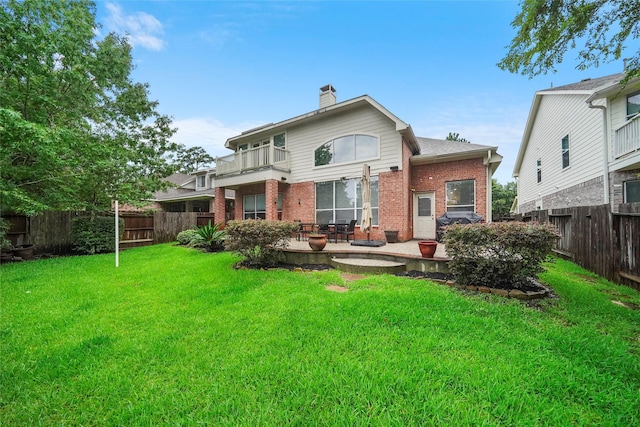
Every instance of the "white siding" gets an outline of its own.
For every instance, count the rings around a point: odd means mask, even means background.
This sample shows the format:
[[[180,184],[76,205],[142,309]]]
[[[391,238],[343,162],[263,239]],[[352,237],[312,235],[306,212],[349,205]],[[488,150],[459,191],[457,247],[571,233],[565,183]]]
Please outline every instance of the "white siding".
[[[611,120],[610,125],[611,138],[613,138],[613,133],[626,123],[627,95],[638,90],[637,85],[631,85],[631,87],[627,88],[613,98],[609,99],[610,105],[609,109],[610,119]]]
[[[518,182],[518,205],[523,205],[543,198],[543,197],[602,175],[603,152],[602,135],[602,114],[600,110],[589,108],[585,102],[587,95],[547,94],[542,97],[521,167]],[[570,167],[562,169],[561,139],[569,134],[570,152]],[[536,160],[542,160],[542,181],[537,183]],[[542,206],[543,210],[554,206]]]
[[[287,148],[290,152],[291,158],[291,182],[297,182],[334,180],[342,177],[353,178],[361,176],[363,162],[371,165],[371,175],[377,175],[381,172],[387,172],[391,166],[398,166],[402,169],[402,142],[400,134],[395,129],[395,124],[385,116],[372,107],[365,106],[359,108],[322,118],[310,123],[287,128]],[[314,164],[314,151],[325,142],[340,136],[358,133],[370,135],[378,137],[380,142],[378,159],[317,167]]]

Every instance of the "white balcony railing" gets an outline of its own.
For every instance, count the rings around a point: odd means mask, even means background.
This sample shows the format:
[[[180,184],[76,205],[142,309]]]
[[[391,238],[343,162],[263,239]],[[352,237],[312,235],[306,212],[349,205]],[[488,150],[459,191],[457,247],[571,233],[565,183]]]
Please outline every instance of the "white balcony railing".
[[[289,169],[289,151],[270,144],[244,150],[222,157],[216,158],[216,176],[258,169],[273,166],[285,169]]]
[[[614,160],[627,154],[640,149],[640,117],[637,115],[614,132]]]

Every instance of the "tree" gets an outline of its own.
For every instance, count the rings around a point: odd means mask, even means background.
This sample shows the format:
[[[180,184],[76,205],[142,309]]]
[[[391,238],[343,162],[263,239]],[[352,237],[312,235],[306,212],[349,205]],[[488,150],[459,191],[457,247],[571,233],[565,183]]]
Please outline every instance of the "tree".
[[[511,207],[517,194],[517,185],[515,181],[512,181],[502,186],[495,178],[492,181],[492,220],[497,221],[504,217],[509,216]]]
[[[512,22],[512,26],[518,30],[509,47],[509,52],[497,65],[502,69],[532,77],[555,70],[555,66],[562,62],[568,49],[573,49],[580,44],[582,45],[578,53],[579,62],[576,68],[582,70],[605,63],[620,59],[625,51],[625,42],[640,38],[640,0],[556,0],[552,1],[522,0],[521,5],[522,9]],[[640,50],[635,43],[636,51],[631,53],[627,66],[628,74],[626,78],[640,77]]]
[[[130,77],[133,66],[130,46],[124,37],[112,33],[100,40],[96,39],[95,4],[89,0],[48,2],[43,0],[6,0],[0,8],[0,169],[0,194],[2,198],[2,209],[31,214],[48,209],[77,209],[110,210],[112,197],[130,203],[138,203],[149,198],[153,191],[166,188],[168,184],[161,179],[176,170],[166,159],[178,146],[169,139],[176,130],[171,128],[171,119],[156,112],[158,102],[149,100],[149,85],[133,82]]]
[[[196,146],[188,148],[181,144],[178,149],[175,158],[175,164],[179,172],[187,174],[209,166],[214,163],[215,159],[205,151],[203,147]]]
[[[449,141],[455,141],[469,143],[471,142],[467,140],[464,138],[460,137],[459,133],[453,133],[449,132],[449,133],[445,139]]]

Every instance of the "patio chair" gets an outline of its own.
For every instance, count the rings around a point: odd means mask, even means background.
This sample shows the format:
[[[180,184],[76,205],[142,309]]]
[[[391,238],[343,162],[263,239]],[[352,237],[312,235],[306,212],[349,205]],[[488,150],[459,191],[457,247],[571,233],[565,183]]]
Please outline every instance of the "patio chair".
[[[331,228],[330,224],[320,224],[318,228],[318,232],[319,234],[323,234],[327,236],[327,241],[329,241],[333,238],[335,243],[336,241],[337,243],[337,235],[335,227]]]
[[[348,225],[340,230],[341,237],[341,241],[345,239],[345,236],[348,243],[349,241],[349,236],[353,236],[354,241],[355,239],[355,228],[357,221],[358,220],[352,219]]]

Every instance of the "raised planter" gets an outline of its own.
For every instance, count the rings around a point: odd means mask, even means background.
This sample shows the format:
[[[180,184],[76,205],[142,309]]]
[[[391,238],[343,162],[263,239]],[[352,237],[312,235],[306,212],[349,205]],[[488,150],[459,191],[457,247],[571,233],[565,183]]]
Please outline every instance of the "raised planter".
[[[34,247],[33,245],[25,244],[27,245],[23,245],[15,247],[12,251],[14,256],[19,257],[24,260],[29,260],[33,258],[34,252]]]
[[[429,241],[418,241],[419,249],[423,258],[433,258],[434,255],[436,251],[438,242],[436,241],[429,240]]]

